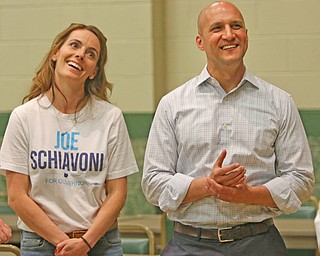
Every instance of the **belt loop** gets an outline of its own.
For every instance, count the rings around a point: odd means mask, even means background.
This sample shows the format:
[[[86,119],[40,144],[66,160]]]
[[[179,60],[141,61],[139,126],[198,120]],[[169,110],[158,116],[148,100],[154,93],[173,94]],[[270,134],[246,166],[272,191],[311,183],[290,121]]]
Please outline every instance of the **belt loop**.
[[[197,238],[199,242],[201,239],[201,233],[202,229],[200,228],[198,228],[197,233]]]

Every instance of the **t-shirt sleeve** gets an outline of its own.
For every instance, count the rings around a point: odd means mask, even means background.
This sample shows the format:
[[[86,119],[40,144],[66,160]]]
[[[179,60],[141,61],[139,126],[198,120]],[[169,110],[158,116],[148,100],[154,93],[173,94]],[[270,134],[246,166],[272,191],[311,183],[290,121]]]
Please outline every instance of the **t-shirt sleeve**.
[[[0,158],[0,173],[5,176],[6,170],[12,171],[24,174],[28,174],[28,154],[27,125],[27,120],[23,120],[23,118],[14,110],[11,114],[9,120],[5,133],[1,147]]]
[[[130,140],[125,122],[122,113],[120,113],[117,119],[115,119],[114,123],[111,128],[110,135],[108,142],[108,169],[107,180],[114,179],[126,176],[138,172],[138,168],[137,165]]]

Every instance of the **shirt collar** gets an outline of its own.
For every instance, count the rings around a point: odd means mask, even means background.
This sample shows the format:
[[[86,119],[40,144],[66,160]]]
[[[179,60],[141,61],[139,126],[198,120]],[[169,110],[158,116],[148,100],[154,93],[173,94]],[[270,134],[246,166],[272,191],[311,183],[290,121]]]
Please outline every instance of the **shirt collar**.
[[[256,78],[251,71],[250,71],[247,67],[244,75],[240,82],[238,87],[240,87],[247,82],[256,87],[259,88],[259,84]],[[197,81],[196,86],[198,86],[205,83],[208,79],[211,79],[213,83],[219,84],[215,78],[211,77],[207,70],[207,64],[203,69],[201,73],[199,75]]]

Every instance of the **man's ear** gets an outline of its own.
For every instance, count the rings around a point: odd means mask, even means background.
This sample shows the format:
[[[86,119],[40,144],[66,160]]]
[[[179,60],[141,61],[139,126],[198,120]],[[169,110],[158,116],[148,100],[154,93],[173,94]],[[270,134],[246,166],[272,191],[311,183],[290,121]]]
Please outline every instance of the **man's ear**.
[[[204,51],[203,41],[201,36],[198,34],[196,37],[196,43],[198,48],[202,51]]]

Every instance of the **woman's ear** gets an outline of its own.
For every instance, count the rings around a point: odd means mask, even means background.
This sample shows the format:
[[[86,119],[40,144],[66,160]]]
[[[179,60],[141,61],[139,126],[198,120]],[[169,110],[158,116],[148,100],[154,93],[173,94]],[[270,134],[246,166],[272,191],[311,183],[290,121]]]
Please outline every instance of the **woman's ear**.
[[[92,74],[89,76],[89,79],[92,79],[90,80],[94,79],[98,71],[98,67],[96,67]]]
[[[54,54],[51,56],[51,60],[55,62],[57,61],[57,57],[56,54]]]

